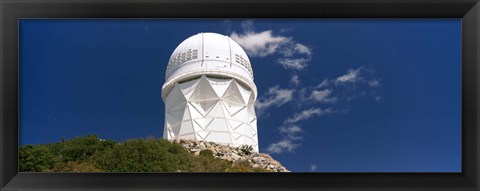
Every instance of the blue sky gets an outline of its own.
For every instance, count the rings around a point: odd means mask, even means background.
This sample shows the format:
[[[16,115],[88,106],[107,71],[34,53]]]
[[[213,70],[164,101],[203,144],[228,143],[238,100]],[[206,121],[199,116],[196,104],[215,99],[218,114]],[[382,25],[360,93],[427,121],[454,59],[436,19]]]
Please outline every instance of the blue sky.
[[[20,20],[20,145],[48,143],[90,134],[98,134],[101,138],[122,141],[132,138],[162,137],[164,120],[164,105],[160,96],[168,59],[178,44],[188,37],[201,32],[214,32],[230,36],[245,49],[250,58],[259,95],[256,103],[260,152],[269,153],[291,171],[308,172],[461,172],[461,19],[259,19],[253,20],[231,19],[175,19],[59,20]]]

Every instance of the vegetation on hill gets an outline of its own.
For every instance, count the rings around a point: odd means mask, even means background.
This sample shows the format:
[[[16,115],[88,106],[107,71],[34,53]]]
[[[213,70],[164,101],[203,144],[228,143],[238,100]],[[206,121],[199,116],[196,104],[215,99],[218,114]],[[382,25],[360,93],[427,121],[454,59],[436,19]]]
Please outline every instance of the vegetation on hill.
[[[34,145],[25,145],[20,147],[19,152],[19,171],[22,172],[260,172],[265,170],[258,168],[252,168],[248,161],[232,162],[216,158],[212,154],[211,150],[204,150],[197,156],[191,153],[180,144],[161,139],[133,139],[122,142],[118,142],[107,140],[101,140],[95,135],[89,135],[84,137],[79,137],[55,143]]]

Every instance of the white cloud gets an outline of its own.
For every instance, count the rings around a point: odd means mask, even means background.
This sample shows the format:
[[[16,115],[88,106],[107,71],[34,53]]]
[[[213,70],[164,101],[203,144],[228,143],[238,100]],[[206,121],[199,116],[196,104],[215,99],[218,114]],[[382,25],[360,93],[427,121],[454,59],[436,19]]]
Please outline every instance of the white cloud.
[[[376,79],[374,80],[372,80],[367,83],[372,87],[377,87],[381,86],[380,81]]]
[[[318,167],[314,164],[311,164],[310,167],[310,171],[315,171],[317,168]]]
[[[292,40],[288,40],[290,41],[287,41],[283,44],[281,49],[279,49],[279,53],[280,53],[285,57],[291,57],[295,55],[296,54],[302,55],[306,55],[307,57],[311,57],[312,53],[312,52],[311,48],[307,47],[307,46],[300,43],[297,43]],[[289,38],[292,39],[294,38]]]
[[[310,48],[302,44],[298,43],[296,43],[295,46],[295,51],[299,53],[308,54],[306,55],[311,55],[312,53]]]
[[[329,80],[328,79],[324,79],[320,84],[315,87],[316,89],[328,87],[329,85]]]
[[[263,57],[274,54],[279,54],[283,56],[276,61],[286,69],[300,70],[308,66],[308,62],[310,62],[312,53],[311,48],[303,44],[294,41],[292,37],[290,37],[279,35],[274,35],[272,30],[267,30],[260,32],[255,32],[254,30],[253,21],[247,20],[242,23],[243,33],[231,32],[233,33],[229,36],[240,45],[247,53],[251,57]],[[300,57],[295,57],[296,55],[300,55]]]
[[[280,141],[274,142],[267,147],[267,153],[276,154],[287,152],[292,152],[301,145],[302,136],[305,132],[302,126],[299,126],[300,122],[310,119],[316,116],[321,116],[332,113],[341,113],[345,114],[349,110],[340,108],[336,102],[340,102],[349,101],[355,98],[364,97],[368,95],[372,95],[376,102],[384,99],[376,95],[372,88],[381,86],[381,79],[372,78],[374,73],[374,69],[365,69],[363,66],[356,69],[352,68],[342,75],[332,79],[326,78],[318,85],[308,85],[300,88],[296,85],[294,89],[288,90],[289,94],[289,100],[297,100],[295,107],[301,109],[300,112],[295,113],[288,117],[283,121],[283,125],[278,128],[281,135]],[[281,89],[276,86],[269,90],[269,96],[262,100],[260,105],[274,106],[273,100],[282,100],[274,97],[281,97],[273,93]],[[305,104],[317,104],[320,103],[328,103],[331,107],[324,109],[314,106],[310,108],[305,108]],[[295,73],[290,80],[291,85],[300,83],[299,75]],[[283,67],[296,67],[295,63]],[[312,165],[310,170],[315,171],[317,167]],[[347,85],[338,85],[341,84],[350,84],[353,86]]]
[[[301,145],[297,142],[303,138],[302,136],[303,130],[300,125],[296,124],[301,121],[308,119],[314,116],[320,116],[329,113],[333,112],[331,108],[324,110],[317,108],[309,108],[311,109],[304,110],[298,113],[296,113],[291,117],[284,120],[284,124],[279,129],[283,137],[280,141],[270,144],[267,148],[267,152],[273,154],[279,154],[285,152],[292,152]]]
[[[329,113],[333,112],[331,108],[325,109],[327,110],[323,110],[320,108],[309,108],[311,109],[304,110],[298,113],[295,113],[294,116],[289,118],[285,120],[285,123],[289,123],[291,124],[304,120],[308,119],[314,116],[320,116]]]
[[[300,80],[298,75],[293,75],[290,81],[290,83],[291,83],[296,86],[298,86],[300,84]]]
[[[284,135],[284,139],[293,140],[300,140],[304,137],[301,136],[301,134],[303,131],[299,125],[292,124],[292,125],[283,126],[279,128],[280,132]]]
[[[291,132],[289,132],[285,134],[285,138],[290,140],[295,141],[303,139],[302,135],[300,134],[304,131],[303,130],[299,128],[301,127],[296,126],[291,126],[295,129],[291,129],[290,128],[292,127],[287,127],[287,132],[289,128]],[[298,127],[298,129],[299,131],[295,131],[298,130],[296,129],[295,128]]]
[[[364,79],[365,74],[368,73],[372,74],[376,72],[372,69],[365,68],[362,66],[356,69],[348,69],[347,73],[337,78],[336,78],[335,82],[336,84],[343,83],[355,83],[359,82],[364,83],[368,82]],[[380,82],[380,80],[372,80],[367,83],[373,87],[377,87],[381,85]]]
[[[285,120],[283,125],[279,129],[282,134],[283,138],[279,141],[271,144],[267,147],[267,152],[273,154],[279,154],[285,152],[293,152],[300,144],[294,142],[303,139],[302,135],[303,131],[301,127],[295,123],[300,121],[305,120],[314,116],[320,116],[327,113],[331,113],[332,111],[330,108],[323,110],[319,108],[311,108],[295,114],[291,117]]]
[[[292,125],[288,127],[283,126],[280,128],[280,132],[285,133],[299,133],[303,131],[300,127],[301,126],[296,125]]]
[[[243,21],[241,25],[244,31],[246,32],[253,31],[254,29],[253,20],[247,20]]]
[[[300,144],[293,143],[291,140],[287,139],[283,139],[278,142],[277,142],[270,144],[267,148],[267,152],[275,154],[279,154],[285,152],[293,152],[299,145]]]
[[[271,87],[265,95],[257,100],[255,104],[255,108],[257,109],[257,113],[260,114],[268,108],[274,106],[278,107],[286,103],[292,99],[293,95],[293,90],[287,89],[280,89],[278,85]]]
[[[325,103],[333,103],[337,101],[337,98],[335,97],[330,97],[332,90],[330,89],[326,89],[322,90],[313,90],[309,98],[311,100],[312,100],[316,102]]]
[[[232,33],[230,37],[244,48],[248,55],[254,57],[264,57],[271,54],[277,52],[281,45],[292,40],[286,37],[280,36],[272,36],[272,30],[268,30],[261,32],[257,33],[249,31],[244,34],[238,34],[235,32]]]
[[[310,58],[280,58],[282,59],[278,59],[277,62],[282,65],[285,69],[288,69],[301,70],[308,66],[308,62],[310,61]]]
[[[362,68],[359,68],[355,70],[353,69],[349,69],[346,74],[343,75],[339,77],[335,80],[335,83],[346,83],[351,82],[349,83],[354,83],[361,79],[360,76],[360,72]]]

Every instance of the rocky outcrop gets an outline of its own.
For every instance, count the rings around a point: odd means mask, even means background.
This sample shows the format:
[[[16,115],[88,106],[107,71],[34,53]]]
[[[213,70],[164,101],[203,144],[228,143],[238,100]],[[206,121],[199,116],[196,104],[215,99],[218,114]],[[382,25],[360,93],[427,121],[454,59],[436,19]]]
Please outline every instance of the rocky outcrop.
[[[180,144],[193,154],[199,155],[202,150],[211,150],[214,156],[221,159],[234,162],[244,161],[248,161],[252,167],[257,168],[261,168],[273,172],[290,172],[277,161],[267,154],[263,153],[259,153],[252,150],[251,151],[244,149],[240,147],[233,147],[226,145],[219,144],[212,142],[201,141],[191,140],[177,139],[172,141]]]

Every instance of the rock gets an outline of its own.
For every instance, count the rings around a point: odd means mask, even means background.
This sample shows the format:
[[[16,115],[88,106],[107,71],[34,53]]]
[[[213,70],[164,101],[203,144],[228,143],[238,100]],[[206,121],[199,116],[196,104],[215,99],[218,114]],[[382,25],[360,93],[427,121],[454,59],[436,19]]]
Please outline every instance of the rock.
[[[201,151],[201,149],[195,148],[189,150],[193,152],[197,152]]]
[[[255,161],[255,163],[260,163],[264,161],[265,159],[261,157],[253,157],[253,161]]]
[[[234,153],[232,153],[231,156],[234,161],[238,161],[241,157],[238,155]]]
[[[230,161],[236,162],[241,161],[248,161],[253,168],[262,168],[268,171],[275,172],[290,172],[277,161],[273,159],[270,155],[264,153],[260,153],[253,151],[251,154],[247,155],[238,147],[232,147],[227,145],[210,142],[191,140],[176,139],[171,142],[180,143],[184,147],[190,152],[198,156],[201,150],[211,150],[214,157],[225,160]]]

